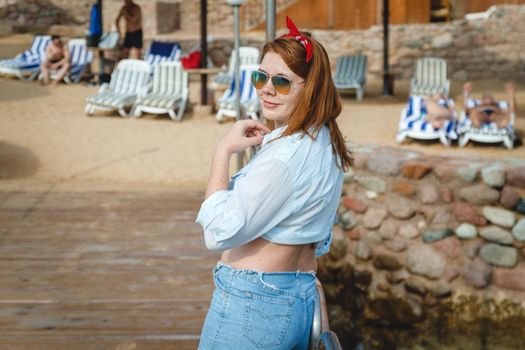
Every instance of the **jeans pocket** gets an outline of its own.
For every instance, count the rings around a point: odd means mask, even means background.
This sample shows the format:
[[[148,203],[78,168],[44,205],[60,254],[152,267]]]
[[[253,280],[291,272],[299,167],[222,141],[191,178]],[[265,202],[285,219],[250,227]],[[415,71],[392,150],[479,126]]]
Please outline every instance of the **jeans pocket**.
[[[251,343],[260,348],[279,345],[284,339],[290,327],[294,300],[292,298],[280,297],[267,297],[247,292],[247,296],[245,300],[243,320],[243,334]]]

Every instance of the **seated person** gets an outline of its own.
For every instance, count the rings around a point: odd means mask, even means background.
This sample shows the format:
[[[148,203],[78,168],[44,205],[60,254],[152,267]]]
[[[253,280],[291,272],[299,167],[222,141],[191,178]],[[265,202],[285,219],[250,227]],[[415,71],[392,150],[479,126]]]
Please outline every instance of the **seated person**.
[[[432,124],[433,129],[438,129],[442,128],[447,120],[451,120],[455,119],[455,115],[454,111],[453,106],[448,104],[448,99],[443,93],[439,93],[433,95],[429,97],[425,97],[423,101],[426,110],[426,114],[425,119]]]
[[[474,103],[470,96],[474,85],[470,82],[466,82],[464,86],[464,108],[466,115],[468,115],[474,128],[480,128],[482,123],[487,123],[494,122],[498,128],[506,128],[510,121],[511,114],[515,112],[515,104],[516,106],[513,83],[506,83],[505,88],[509,96],[509,108],[502,108],[503,106],[495,100],[491,93],[484,93],[479,103]]]
[[[59,35],[52,35],[51,39],[52,39],[51,43],[47,46],[46,51],[46,58],[40,67],[43,78],[43,84],[48,84],[50,79],[49,70],[56,71],[56,80],[52,82],[55,84],[62,80],[68,71],[70,67],[70,55],[68,47],[63,42]]]

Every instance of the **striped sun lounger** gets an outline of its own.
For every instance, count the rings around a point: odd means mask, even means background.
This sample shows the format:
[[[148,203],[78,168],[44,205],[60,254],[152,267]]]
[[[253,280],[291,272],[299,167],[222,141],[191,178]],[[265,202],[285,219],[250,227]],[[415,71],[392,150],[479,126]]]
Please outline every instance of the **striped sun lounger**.
[[[126,59],[119,62],[118,66],[112,74],[110,83],[104,83],[100,88],[98,93],[87,97],[85,111],[86,115],[91,116],[97,110],[104,110],[106,111],[117,110],[122,117],[128,117],[127,108],[131,108],[135,102],[139,94],[147,91],[150,78],[150,68],[147,62],[142,60],[130,59]]]
[[[241,113],[244,113],[252,119],[257,120],[259,119],[258,114],[260,107],[259,99],[256,93],[256,90],[251,81],[251,75],[253,71],[257,69],[258,65],[242,65],[240,68],[240,97]],[[221,122],[226,117],[236,118],[235,99],[235,80],[232,80],[229,87],[218,101],[218,111],[216,115],[217,121]]]
[[[486,123],[482,124],[480,128],[476,128],[472,125],[472,121],[464,111],[458,129],[460,135],[459,142],[459,146],[464,147],[470,141],[474,141],[484,143],[496,143],[503,142],[506,148],[511,149],[513,148],[516,137],[514,128],[515,118],[515,114],[511,112],[511,118],[509,124],[504,128],[498,128],[494,122]],[[467,101],[467,108],[472,108],[480,105],[482,101],[469,98]],[[498,104],[500,109],[504,110],[508,110],[510,105],[505,101],[499,101]]]
[[[47,45],[51,42],[51,37],[46,35],[44,36],[35,36],[30,49],[22,53],[11,59],[0,60],[0,74],[10,75],[14,75],[23,80],[33,80],[38,76],[41,64],[45,58]]]
[[[396,139],[398,143],[402,143],[407,137],[420,140],[440,140],[441,143],[446,146],[450,146],[451,140],[455,140],[459,137],[456,132],[457,123],[455,119],[446,121],[441,129],[435,129],[425,118],[427,114],[424,97],[422,96],[410,96],[407,106],[402,110],[399,125],[399,130]],[[454,108],[454,101],[450,98],[446,99],[441,99],[438,103],[443,106]]]
[[[447,64],[444,59],[438,58],[425,57],[418,60],[416,64],[416,72],[414,78],[412,78],[411,83],[410,95],[416,95],[431,96],[438,93],[449,94],[449,90],[450,82],[447,78]]]
[[[367,56],[360,55],[356,56],[341,56],[336,58],[336,70],[333,78],[335,86],[339,90],[343,90],[356,89],[356,94],[357,100],[362,101],[365,92],[366,78],[368,60]]]

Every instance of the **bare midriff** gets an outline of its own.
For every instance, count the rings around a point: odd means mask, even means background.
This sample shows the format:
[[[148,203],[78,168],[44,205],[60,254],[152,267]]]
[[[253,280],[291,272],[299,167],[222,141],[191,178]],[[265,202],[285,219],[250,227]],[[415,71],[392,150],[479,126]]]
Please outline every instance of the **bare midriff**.
[[[289,245],[279,244],[268,241],[261,238],[238,247],[224,251],[221,257],[221,261],[225,264],[238,269],[249,269],[258,271],[269,272],[302,271],[307,272],[316,271],[317,267],[314,248],[314,244]]]

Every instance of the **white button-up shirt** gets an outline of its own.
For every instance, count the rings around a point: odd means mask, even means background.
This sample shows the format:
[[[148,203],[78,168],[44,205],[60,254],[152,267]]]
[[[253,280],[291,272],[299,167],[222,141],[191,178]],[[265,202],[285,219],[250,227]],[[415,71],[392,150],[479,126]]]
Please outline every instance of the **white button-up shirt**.
[[[275,140],[284,130],[285,126],[277,129],[264,136],[261,148],[248,164],[232,177],[228,189],[215,192],[202,203],[196,222],[203,226],[206,245],[210,250],[224,250],[240,246],[259,237],[275,243],[284,244],[298,244],[317,243],[316,255],[321,255],[329,251],[332,229],[336,216],[336,212],[340,199],[343,181],[343,170],[336,165],[337,156],[333,154],[328,127],[324,126],[318,132],[314,141],[310,136],[298,133]]]

